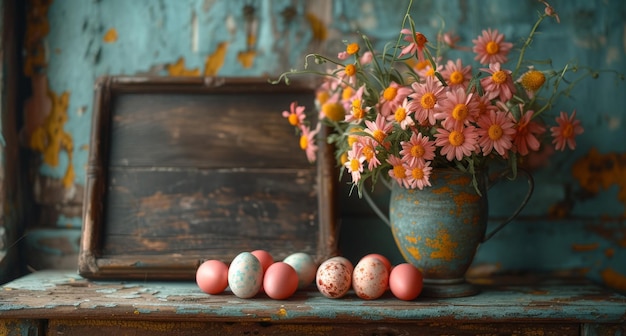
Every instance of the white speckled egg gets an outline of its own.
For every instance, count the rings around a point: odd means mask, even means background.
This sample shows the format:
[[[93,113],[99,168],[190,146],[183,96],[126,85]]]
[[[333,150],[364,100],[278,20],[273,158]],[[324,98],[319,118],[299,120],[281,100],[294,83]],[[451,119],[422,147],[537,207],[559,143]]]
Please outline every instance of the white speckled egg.
[[[296,271],[298,275],[298,289],[304,288],[308,286],[315,280],[317,267],[316,263],[310,255],[306,253],[298,252],[300,253],[294,253],[286,257],[283,261],[293,267]]]
[[[233,259],[228,270],[228,282],[230,289],[236,297],[245,298],[250,298],[256,295],[261,288],[263,276],[263,269],[259,260],[252,254],[248,252],[242,252]]]
[[[377,258],[369,257],[371,258],[365,258],[358,262],[353,272],[352,285],[354,290],[358,297],[368,300],[376,299],[383,295],[388,287],[389,273],[384,262]]]
[[[339,298],[345,295],[349,290],[351,286],[352,276],[352,264],[346,259],[342,257],[334,257],[323,262],[318,269],[316,273],[316,285],[321,294],[331,299]]]

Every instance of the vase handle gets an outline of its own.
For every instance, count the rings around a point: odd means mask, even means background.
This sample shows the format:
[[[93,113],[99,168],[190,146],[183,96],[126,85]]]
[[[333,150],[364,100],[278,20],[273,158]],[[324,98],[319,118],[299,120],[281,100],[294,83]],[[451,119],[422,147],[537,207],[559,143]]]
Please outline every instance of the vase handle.
[[[528,189],[526,194],[522,202],[518,207],[513,213],[512,215],[498,225],[498,226],[488,233],[486,233],[482,241],[483,243],[491,238],[506,225],[512,221],[522,210],[526,205],[531,197],[534,190],[534,180],[532,176],[529,172],[524,169],[518,168],[518,176],[520,172],[526,176],[528,183]],[[506,170],[498,174],[497,178],[492,181],[488,187],[490,188],[498,182],[504,177],[508,174],[509,170]]]

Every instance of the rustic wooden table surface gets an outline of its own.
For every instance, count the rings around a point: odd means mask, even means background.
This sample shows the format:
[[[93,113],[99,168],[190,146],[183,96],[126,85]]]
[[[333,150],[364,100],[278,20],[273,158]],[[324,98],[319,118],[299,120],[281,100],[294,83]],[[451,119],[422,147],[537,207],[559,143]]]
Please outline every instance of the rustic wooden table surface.
[[[522,334],[543,335],[618,335],[626,334],[626,297],[580,279],[512,277],[478,279],[472,280],[481,290],[480,294],[466,298],[438,299],[420,297],[413,301],[403,301],[396,299],[389,293],[377,300],[368,301],[359,299],[352,291],[342,299],[326,299],[313,287],[298,292],[288,300],[272,300],[262,293],[251,299],[240,299],[228,291],[220,295],[209,295],[200,291],[195,282],[93,281],[82,278],[71,271],[40,271],[3,285],[0,292],[0,335],[143,335],[270,334],[399,335],[420,334],[475,335],[479,334],[500,335]]]

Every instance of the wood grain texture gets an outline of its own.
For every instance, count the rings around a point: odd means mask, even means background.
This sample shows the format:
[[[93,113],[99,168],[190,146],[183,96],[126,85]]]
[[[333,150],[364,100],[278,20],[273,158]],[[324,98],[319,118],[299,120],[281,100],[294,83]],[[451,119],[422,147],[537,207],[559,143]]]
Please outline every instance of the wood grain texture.
[[[293,99],[312,109],[314,95],[311,88],[303,84],[273,85],[261,79],[179,78],[178,79],[114,77],[101,79],[97,86],[85,209],[85,220],[79,260],[79,272],[86,277],[108,278],[193,279],[198,264],[207,259],[218,259],[229,263],[239,252],[265,248],[279,261],[293,252],[306,252],[321,260],[336,254],[335,212],[334,208],[336,179],[328,158],[331,154],[327,145],[320,146],[318,164],[310,164],[300,149],[293,129],[281,115]]]

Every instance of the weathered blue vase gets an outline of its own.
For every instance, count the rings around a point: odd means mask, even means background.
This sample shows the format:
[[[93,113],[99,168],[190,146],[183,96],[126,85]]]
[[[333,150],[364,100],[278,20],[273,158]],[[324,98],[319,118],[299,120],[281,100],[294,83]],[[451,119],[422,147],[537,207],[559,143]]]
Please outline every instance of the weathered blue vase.
[[[477,292],[475,288],[466,282],[464,276],[474,258],[477,248],[516,216],[523,208],[532,194],[533,186],[532,176],[525,174],[529,182],[529,189],[523,202],[511,216],[487,234],[488,210],[487,189],[505,175],[498,176],[490,182],[485,172],[476,173],[477,189],[472,182],[472,175],[455,169],[434,169],[430,177],[431,186],[423,189],[405,189],[394,182],[391,191],[389,218],[383,218],[390,226],[396,243],[405,260],[414,265],[422,271],[424,279],[423,295],[437,297],[455,297],[472,295]]]

